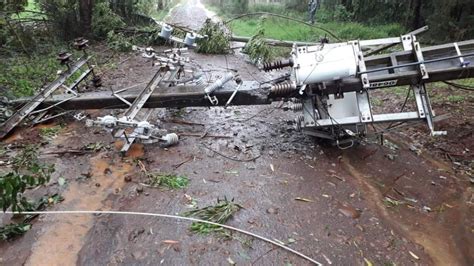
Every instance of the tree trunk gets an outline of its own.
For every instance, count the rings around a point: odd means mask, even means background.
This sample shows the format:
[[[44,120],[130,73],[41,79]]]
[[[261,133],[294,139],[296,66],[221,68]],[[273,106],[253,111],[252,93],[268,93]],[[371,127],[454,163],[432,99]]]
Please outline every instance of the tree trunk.
[[[79,14],[81,26],[81,28],[83,36],[87,36],[91,33],[92,15],[93,10],[94,0],[80,0],[79,9]]]
[[[420,0],[415,0],[413,16],[414,18],[411,26],[414,29],[420,28],[423,20],[422,17],[421,13],[421,9],[422,1]]]

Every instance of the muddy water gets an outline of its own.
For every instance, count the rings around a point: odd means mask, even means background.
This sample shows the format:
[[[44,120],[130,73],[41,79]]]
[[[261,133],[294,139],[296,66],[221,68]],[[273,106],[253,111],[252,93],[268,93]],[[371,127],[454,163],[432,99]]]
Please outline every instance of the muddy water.
[[[38,239],[33,248],[32,253],[26,264],[29,265],[71,265],[76,264],[78,251],[82,248],[84,241],[84,237],[93,225],[93,216],[83,215],[65,215],[54,217],[56,218],[49,227]],[[65,199],[61,207],[65,210],[106,210],[110,208],[110,203],[105,202],[106,197],[110,194],[122,188],[124,183],[123,176],[130,172],[134,166],[130,163],[121,161],[115,162],[100,155],[90,158],[90,171],[94,182],[88,184],[75,182],[70,184],[69,188],[63,195]]]
[[[144,153],[144,146],[143,144],[135,143],[133,144],[132,144],[128,151],[127,150],[126,156],[130,158],[138,158],[143,157]],[[116,141],[114,144],[116,150],[120,150],[123,146],[124,145],[124,141]]]

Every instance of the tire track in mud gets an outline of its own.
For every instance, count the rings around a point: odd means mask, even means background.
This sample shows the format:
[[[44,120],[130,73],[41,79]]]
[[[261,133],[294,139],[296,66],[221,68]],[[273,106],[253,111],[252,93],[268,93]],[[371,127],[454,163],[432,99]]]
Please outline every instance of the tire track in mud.
[[[354,162],[353,155],[348,155],[346,151],[343,155],[342,164],[347,172],[355,179],[358,185],[368,199],[368,204],[394,229],[412,241],[422,246],[433,261],[435,265],[469,265],[468,259],[462,253],[460,250],[467,247],[460,247],[452,231],[459,231],[460,228],[462,233],[462,225],[455,225],[456,230],[449,231],[440,223],[434,222],[422,217],[409,217],[388,211],[387,206],[383,204],[384,196],[380,189],[376,187],[372,181],[372,173],[368,174],[359,169],[357,162]],[[457,212],[457,215],[461,216],[465,215],[466,207],[462,206],[466,197],[471,194],[469,188],[458,201],[461,202],[460,207]],[[434,166],[440,166],[441,162],[437,162]]]

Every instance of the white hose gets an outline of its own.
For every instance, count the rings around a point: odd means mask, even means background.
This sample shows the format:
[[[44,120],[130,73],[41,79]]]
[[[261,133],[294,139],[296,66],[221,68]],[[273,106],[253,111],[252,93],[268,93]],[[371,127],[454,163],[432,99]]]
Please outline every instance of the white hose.
[[[14,212],[8,211],[4,213],[11,214],[26,214],[30,215],[53,214],[96,214],[94,215],[103,214],[130,215],[136,215],[157,217],[174,219],[205,223],[208,224],[218,226],[245,234],[261,240],[272,244],[292,253],[309,261],[317,265],[322,265],[322,264],[307,256],[284,245],[272,240],[241,229],[226,225],[212,222],[195,218],[172,215],[151,213],[141,212],[117,211],[36,211]]]

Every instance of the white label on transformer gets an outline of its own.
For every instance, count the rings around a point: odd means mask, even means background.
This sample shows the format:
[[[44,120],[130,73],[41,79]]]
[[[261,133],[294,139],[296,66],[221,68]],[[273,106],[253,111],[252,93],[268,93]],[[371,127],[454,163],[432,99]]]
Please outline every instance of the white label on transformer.
[[[388,81],[374,82],[370,83],[370,88],[376,88],[385,87],[389,87],[396,86],[398,81],[399,80],[386,80]]]

